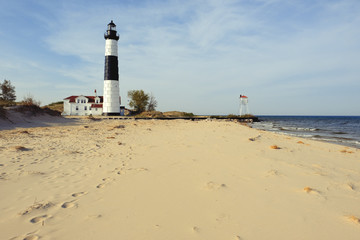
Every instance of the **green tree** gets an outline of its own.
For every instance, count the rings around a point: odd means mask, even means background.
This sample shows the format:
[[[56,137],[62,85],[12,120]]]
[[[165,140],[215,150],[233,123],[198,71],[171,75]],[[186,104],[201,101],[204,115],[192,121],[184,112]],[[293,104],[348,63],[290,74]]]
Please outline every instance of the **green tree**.
[[[0,82],[0,91],[1,89],[0,96],[0,100],[8,102],[14,102],[16,99],[15,91],[15,87],[11,85],[11,81],[5,79],[3,83]]]
[[[130,90],[127,95],[130,100],[129,105],[131,107],[135,110],[136,113],[140,113],[145,111],[149,103],[149,95],[147,94],[142,90]]]

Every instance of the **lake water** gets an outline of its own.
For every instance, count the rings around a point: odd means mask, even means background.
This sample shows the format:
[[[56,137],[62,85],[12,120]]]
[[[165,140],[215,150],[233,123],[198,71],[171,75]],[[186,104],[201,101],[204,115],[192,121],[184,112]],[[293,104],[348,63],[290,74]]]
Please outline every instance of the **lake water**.
[[[354,147],[360,149],[360,116],[258,116],[261,122],[253,123],[251,127],[255,128],[275,132],[287,135],[300,137],[329,142],[342,145]]]

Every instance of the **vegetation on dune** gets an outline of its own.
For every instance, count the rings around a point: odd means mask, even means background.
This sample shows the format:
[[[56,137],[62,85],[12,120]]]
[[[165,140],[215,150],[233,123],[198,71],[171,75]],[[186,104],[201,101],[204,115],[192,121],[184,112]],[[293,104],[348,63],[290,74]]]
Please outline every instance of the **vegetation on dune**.
[[[40,108],[40,101],[36,101],[32,95],[28,94],[28,95],[24,97],[24,98],[20,103],[15,109],[17,111],[22,113],[26,113],[32,115],[48,114],[54,116],[60,116],[61,114],[61,112],[53,110],[47,107]]]
[[[183,116],[186,117],[193,117],[196,116],[192,113],[183,112]]]
[[[34,99],[34,97],[30,94],[29,94],[25,96],[21,102],[21,105],[24,106],[36,106],[40,108],[40,106],[41,102]]]
[[[190,118],[196,116],[192,113],[183,112],[177,111],[172,111],[168,112],[165,112],[164,115],[168,117],[179,117]]]
[[[60,113],[64,112],[63,111],[63,101],[57,101],[59,102],[54,102],[47,105],[42,108],[48,108],[54,111],[56,111]]]
[[[257,117],[251,114],[247,114],[239,116],[241,118],[255,118]]]
[[[29,113],[32,115],[36,115],[42,112],[42,110],[40,107],[40,102],[35,100],[33,96],[29,94],[28,95],[23,98],[23,99],[15,109],[16,111],[24,113]]]
[[[145,111],[136,115],[135,116],[135,117],[140,118],[163,118],[165,117],[163,113],[158,111]]]
[[[61,101],[53,103],[41,108],[40,105],[40,101],[36,101],[34,97],[30,94],[24,97],[21,102],[15,102],[16,98],[15,90],[15,86],[12,85],[10,80],[5,80],[2,82],[0,82],[0,118],[6,118],[6,113],[7,111],[5,107],[12,107],[16,111],[24,113],[30,113],[31,115],[44,114],[49,114],[55,116],[61,115],[61,113],[63,110],[63,102]]]
[[[47,105],[48,107],[52,106],[56,106],[61,104],[62,106],[63,102],[64,101],[57,101],[59,102],[54,102]]]
[[[227,118],[232,118],[230,119],[235,118],[239,118],[239,116],[238,115],[230,114],[225,117]]]

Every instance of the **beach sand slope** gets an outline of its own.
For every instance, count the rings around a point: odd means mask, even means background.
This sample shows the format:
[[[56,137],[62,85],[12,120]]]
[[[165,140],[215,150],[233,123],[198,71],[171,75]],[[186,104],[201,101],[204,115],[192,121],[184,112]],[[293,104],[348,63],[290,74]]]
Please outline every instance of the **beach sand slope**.
[[[83,119],[82,124],[50,127],[20,128],[0,131],[0,239],[186,239],[228,239],[232,240],[267,239],[360,239],[360,151],[356,149],[325,143],[284,136],[249,128],[238,123],[225,121],[153,120],[107,120],[95,121]]]

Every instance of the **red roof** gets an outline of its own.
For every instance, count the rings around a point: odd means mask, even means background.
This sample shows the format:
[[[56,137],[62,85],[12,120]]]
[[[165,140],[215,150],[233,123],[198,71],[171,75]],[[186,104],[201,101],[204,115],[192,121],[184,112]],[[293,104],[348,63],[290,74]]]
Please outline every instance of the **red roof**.
[[[83,96],[87,98],[89,103],[95,102],[95,98],[97,97],[94,96]],[[79,97],[80,96],[71,96],[64,99],[65,100],[71,100],[68,102],[75,102],[75,99]],[[100,102],[103,102],[103,96],[97,96],[100,98]]]
[[[91,108],[102,108],[103,106],[103,104],[93,104],[92,103]]]
[[[241,98],[249,98],[247,96],[243,95],[242,94]]]

